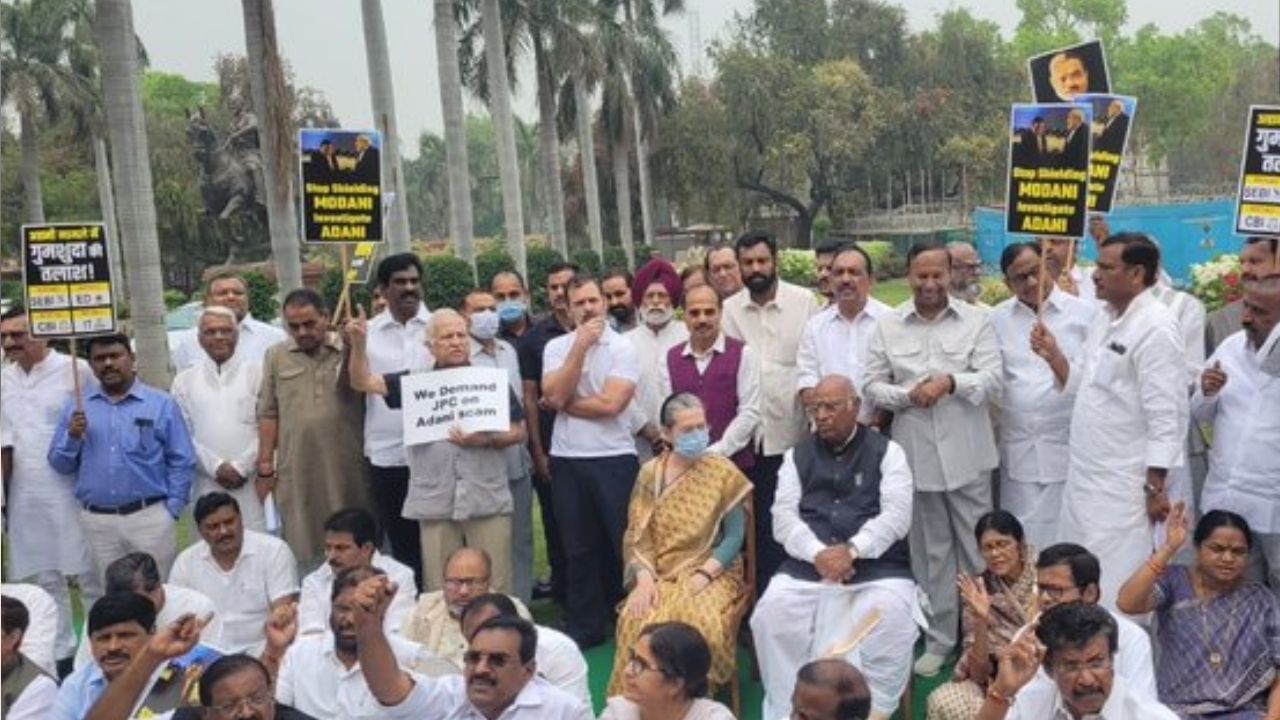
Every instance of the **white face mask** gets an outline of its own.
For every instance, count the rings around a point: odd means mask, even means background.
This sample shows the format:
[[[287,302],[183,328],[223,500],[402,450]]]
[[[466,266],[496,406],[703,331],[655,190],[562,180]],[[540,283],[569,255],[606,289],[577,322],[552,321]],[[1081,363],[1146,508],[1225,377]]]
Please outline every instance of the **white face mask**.
[[[491,310],[484,310],[472,314],[470,318],[470,333],[476,340],[483,341],[492,340],[497,334],[500,322],[497,312]]]
[[[666,307],[651,307],[645,309],[644,316],[646,324],[655,327],[662,327],[671,321],[674,315],[674,309]]]

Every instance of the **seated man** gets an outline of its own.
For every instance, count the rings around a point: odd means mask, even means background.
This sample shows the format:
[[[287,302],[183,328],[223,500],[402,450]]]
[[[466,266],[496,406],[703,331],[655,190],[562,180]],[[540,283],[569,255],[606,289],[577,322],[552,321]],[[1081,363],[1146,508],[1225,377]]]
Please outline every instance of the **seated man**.
[[[145,552],[133,552],[122,557],[108,566],[105,575],[105,590],[107,594],[125,592],[134,592],[150,599],[157,610],[156,627],[165,627],[182,616],[189,614],[199,618],[211,618],[201,633],[202,643],[213,648],[221,648],[223,630],[221,619],[212,600],[197,591],[175,585],[162,583],[155,559]],[[76,670],[93,662],[88,641],[82,641],[75,658]],[[88,632],[82,632],[80,637],[87,638]]]
[[[1113,615],[1100,606],[1072,603],[1058,606],[1042,615],[1035,633],[1024,633],[1005,653],[977,720],[1044,720],[1048,718],[1074,718],[1095,717],[1110,720],[1176,720],[1179,716],[1154,700],[1130,691],[1122,677],[1118,677],[1113,659],[1118,647],[1118,631]],[[1036,679],[1042,668],[1054,681],[1049,686],[1029,687]]]
[[[407,639],[425,646],[427,650],[461,670],[464,666],[463,657],[468,647],[468,641],[462,630],[461,620],[463,612],[469,603],[476,598],[491,592],[491,563],[489,555],[483,550],[476,548],[461,548],[449,556],[443,575],[443,589],[421,594],[401,633]],[[529,620],[531,616],[523,604],[514,599],[520,617]]]
[[[800,668],[791,700],[792,708],[790,718],[794,720],[866,720],[871,710],[871,692],[864,677],[854,666],[840,659],[828,658],[810,662]]]
[[[402,670],[383,628],[384,616],[396,589],[385,577],[373,577],[362,581],[356,589],[353,600],[359,658],[362,673],[384,717],[390,720],[442,720],[465,717],[501,718],[508,720],[590,720],[592,711],[579,700],[537,677],[535,660],[537,634],[532,624],[520,618],[502,616],[489,619],[475,630],[466,653],[464,674],[435,678],[412,675]]]
[[[536,629],[538,639],[536,652],[537,674],[552,685],[581,700],[588,707],[593,707],[588,682],[588,666],[582,652],[570,637],[554,629],[538,625]],[[515,602],[511,597],[496,593],[490,593],[476,598],[467,605],[462,616],[463,635],[469,639],[477,628],[492,618],[501,615],[519,617]]]
[[[382,555],[375,547],[379,537],[375,518],[369,511],[361,508],[350,508],[339,511],[326,520],[324,526],[325,563],[303,579],[298,614],[299,631],[303,634],[323,634],[330,624],[330,600],[336,576],[349,569],[375,567],[385,572],[398,587],[397,595],[387,615],[389,634],[400,634],[404,623],[413,608],[417,591],[413,570],[389,556]]]
[[[0,600],[0,669],[3,679],[3,693],[0,709],[7,720],[44,720],[53,707],[58,691],[57,681],[43,669],[28,658],[21,650],[24,635],[29,625],[30,618],[26,608],[19,600],[4,595]]]
[[[1045,612],[1059,605],[1072,604],[1097,605],[1100,598],[1100,562],[1082,546],[1069,543],[1060,543],[1041,550],[1036,563],[1040,611]],[[1152,655],[1152,645],[1149,635],[1133,621],[1120,614],[1107,611],[1112,616],[1117,628],[1118,645],[1113,654],[1115,672],[1124,679],[1130,692],[1152,699],[1158,698]],[[1032,683],[1047,688],[1053,681],[1043,673]]]
[[[56,674],[57,668],[54,657],[59,624],[59,615],[56,603],[52,596],[38,585],[26,583],[2,583],[0,587],[0,595],[13,598],[21,602],[27,610],[29,620],[27,629],[24,633],[24,653],[28,659],[50,674]]]
[[[810,660],[837,651],[854,662],[858,657],[872,691],[872,718],[888,718],[895,710],[911,671],[912,648],[923,620],[917,601],[906,538],[912,517],[912,476],[903,451],[896,443],[857,424],[860,403],[852,382],[842,375],[828,375],[813,388],[805,403],[817,433],[807,436],[784,457],[773,507],[774,536],[789,555],[756,607],[751,620],[765,693],[764,718],[776,718],[785,713],[799,667]],[[841,649],[877,611],[880,615],[857,653]]]
[[[228,653],[245,652],[256,654],[263,646],[263,626],[274,609],[298,599],[297,564],[289,546],[275,536],[244,529],[237,501],[226,492],[212,492],[197,500],[193,514],[202,541],[184,550],[177,558],[170,573],[170,583],[198,591],[212,599],[223,617],[222,650]]]

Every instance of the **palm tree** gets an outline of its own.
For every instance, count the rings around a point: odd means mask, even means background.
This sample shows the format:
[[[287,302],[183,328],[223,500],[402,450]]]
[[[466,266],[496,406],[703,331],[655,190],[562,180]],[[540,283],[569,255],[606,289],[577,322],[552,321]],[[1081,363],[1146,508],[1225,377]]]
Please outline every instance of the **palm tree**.
[[[395,102],[388,49],[382,12],[381,0],[362,0],[362,18],[364,30],[372,107],[375,124],[382,137],[382,157],[383,191],[394,193],[394,200],[391,206],[387,235],[391,251],[397,253],[409,251],[411,238],[408,218],[406,193],[400,153],[398,148],[399,142],[396,120]]]
[[[585,38],[570,61],[572,102],[575,113],[575,127],[577,134],[587,217],[588,234],[591,248],[603,259],[602,213],[596,164],[592,104],[593,88],[599,84],[605,67],[599,40],[600,34],[596,32]]]
[[[508,252],[521,274],[527,274],[526,253],[524,243],[524,228],[518,157],[515,140],[514,120],[511,108],[511,93],[506,70],[507,58],[501,11],[499,0],[482,0],[481,13],[489,88],[489,106],[494,122],[496,152],[498,163]]]
[[[113,177],[119,219],[128,269],[131,315],[141,378],[154,387],[169,387],[169,356],[164,321],[163,279],[147,138],[139,86],[139,55],[130,0],[96,0],[95,33],[99,50],[103,108],[114,158]]]
[[[302,274],[296,212],[293,200],[293,174],[292,151],[294,143],[290,129],[289,111],[277,104],[288,95],[277,41],[272,0],[242,0],[249,81],[253,107],[259,116],[259,130],[273,260],[280,289],[285,292],[302,287]]]
[[[434,0],[434,26],[441,101],[445,125],[446,155],[449,195],[449,226],[457,256],[469,263],[474,269],[473,220],[461,73],[459,69],[453,0]]]

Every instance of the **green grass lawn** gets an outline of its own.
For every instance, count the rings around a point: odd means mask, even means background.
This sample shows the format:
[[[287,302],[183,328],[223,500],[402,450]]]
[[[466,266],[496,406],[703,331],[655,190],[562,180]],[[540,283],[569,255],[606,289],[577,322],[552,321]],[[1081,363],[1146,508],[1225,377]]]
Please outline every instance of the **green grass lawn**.
[[[895,307],[912,296],[910,289],[905,278],[896,278],[876,282],[872,289],[872,296],[890,306]]]

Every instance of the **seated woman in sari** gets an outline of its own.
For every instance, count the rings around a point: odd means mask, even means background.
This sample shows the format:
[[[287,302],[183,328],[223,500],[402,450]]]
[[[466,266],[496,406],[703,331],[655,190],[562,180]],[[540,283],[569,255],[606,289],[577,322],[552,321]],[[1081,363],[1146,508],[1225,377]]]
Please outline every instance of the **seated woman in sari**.
[[[1229,511],[1213,510],[1205,514],[1194,530],[1195,560],[1193,566],[1168,565],[1186,539],[1188,523],[1182,503],[1176,504],[1168,517],[1166,542],[1121,588],[1117,601],[1119,609],[1132,615],[1155,611],[1157,652],[1156,678],[1159,700],[1185,719],[1252,720],[1280,718],[1280,603],[1273,591],[1244,577],[1253,538],[1246,519]]]
[[[608,694],[617,696],[623,687],[623,672],[628,656],[645,626],[672,621],[683,622],[697,629],[711,649],[710,683],[717,688],[726,684],[735,670],[735,649],[738,615],[735,611],[745,594],[740,554],[746,522],[743,500],[750,494],[752,485],[735,465],[726,458],[705,452],[710,441],[703,406],[695,395],[680,392],[666,399],[659,412],[663,435],[671,449],[646,463],[640,470],[630,500],[624,550],[629,594],[619,609],[616,637],[617,648]]]
[[[1018,630],[1029,622],[1034,613],[1036,601],[1036,576],[1034,551],[1025,543],[1023,528],[1015,516],[1006,511],[1000,510],[984,514],[976,523],[975,536],[986,566],[981,575],[973,579],[961,573],[957,582],[964,604],[962,619],[964,651],[955,669],[952,681],[939,687],[928,696],[927,717],[931,720],[972,720],[983,706],[987,685],[996,675],[996,658],[1012,641]]]

